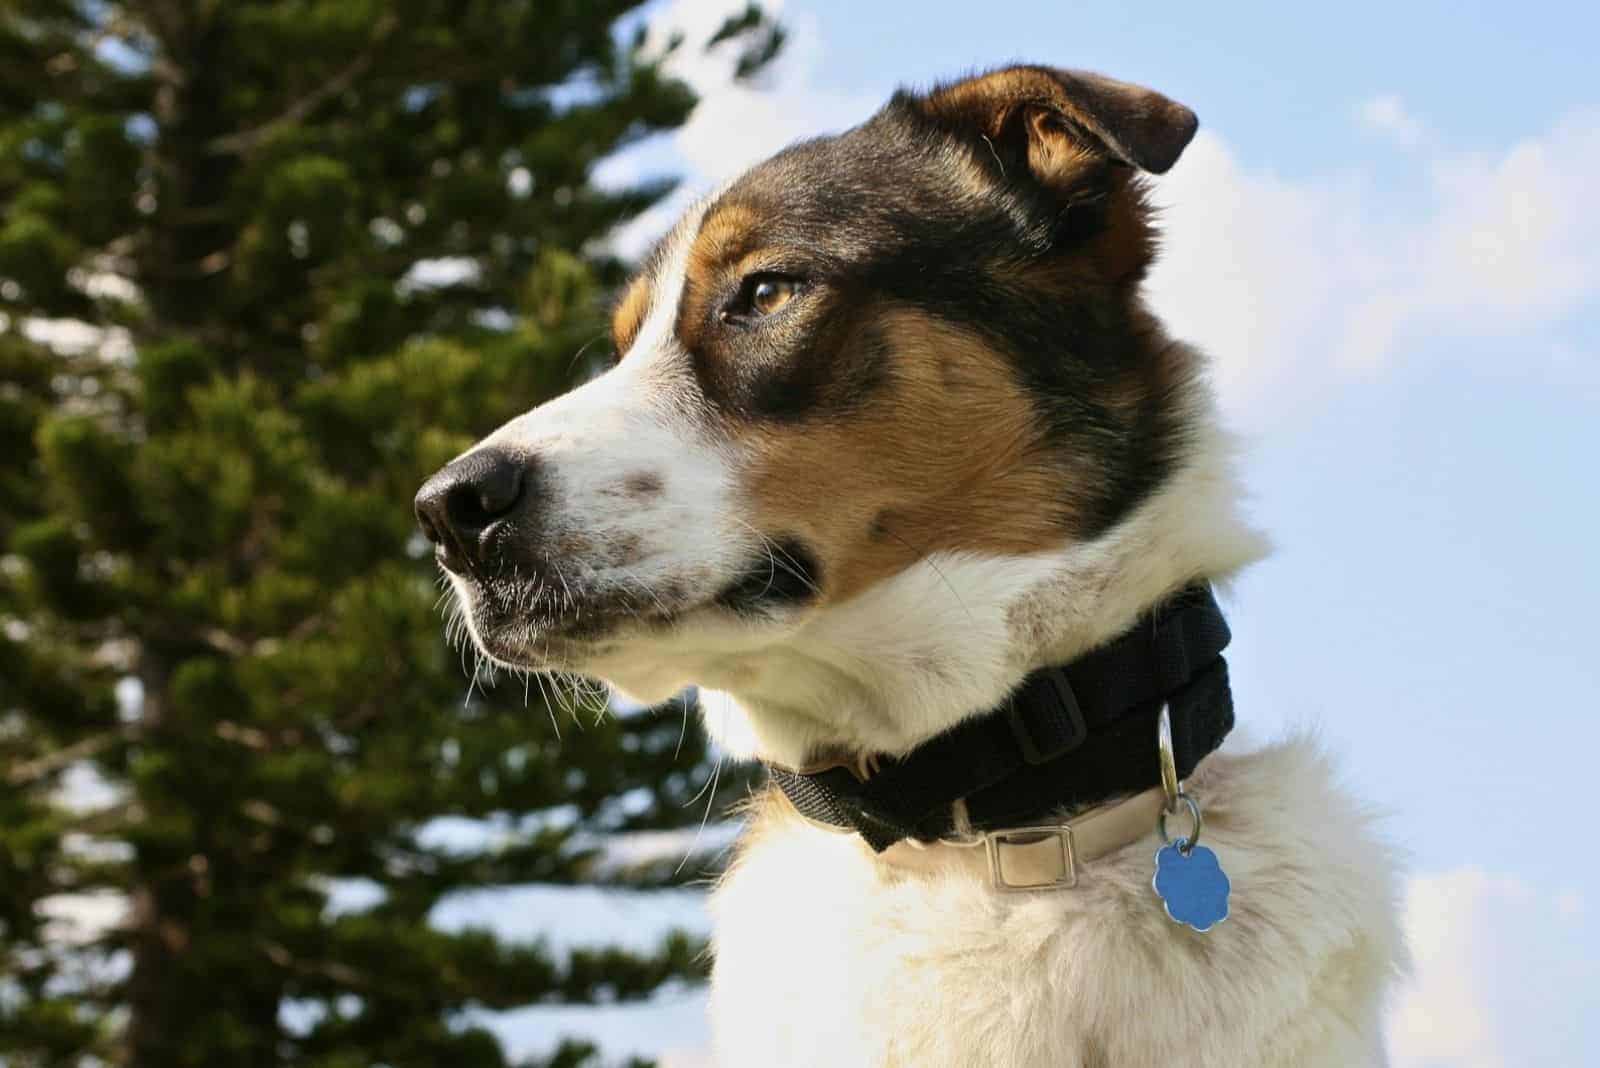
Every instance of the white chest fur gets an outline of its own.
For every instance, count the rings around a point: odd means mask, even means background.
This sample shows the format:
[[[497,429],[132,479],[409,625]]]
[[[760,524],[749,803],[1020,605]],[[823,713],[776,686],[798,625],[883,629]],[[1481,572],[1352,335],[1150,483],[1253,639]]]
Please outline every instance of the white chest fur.
[[[720,1066],[867,1068],[1110,1068],[1116,1066],[1382,1065],[1381,1000],[1404,955],[1394,921],[1395,865],[1369,829],[1370,818],[1336,785],[1326,761],[1309,741],[1296,741],[1243,755],[1217,754],[1188,784],[1205,805],[1206,840],[1221,857],[1235,888],[1230,919],[1204,935],[1179,927],[1166,917],[1151,888],[1155,836],[1087,865],[1073,890],[1019,895],[998,894],[972,872],[912,873],[886,865],[856,839],[811,827],[776,802],[756,813],[736,862],[712,898],[716,924],[711,1016]]]

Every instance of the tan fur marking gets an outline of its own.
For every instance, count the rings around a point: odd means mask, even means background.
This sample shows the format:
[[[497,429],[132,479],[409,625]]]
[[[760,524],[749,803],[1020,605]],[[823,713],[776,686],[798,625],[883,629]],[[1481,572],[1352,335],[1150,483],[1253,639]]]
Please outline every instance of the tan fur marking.
[[[758,215],[750,206],[734,201],[723,201],[714,206],[704,218],[688,255],[685,286],[681,304],[680,323],[683,343],[692,347],[695,343],[700,325],[704,323],[708,303],[718,288],[718,280],[728,265],[748,255]]]
[[[639,276],[633,280],[615,306],[612,319],[612,338],[618,357],[628,352],[649,310],[651,299],[649,280],[647,276]]]
[[[640,471],[629,475],[624,481],[624,490],[627,495],[636,498],[647,498],[660,494],[664,487],[664,482],[659,474],[648,471]]]
[[[950,86],[928,98],[928,108],[946,115],[962,115],[976,127],[1000,170],[1006,169],[1000,154],[1012,130],[1026,137],[1027,165],[1039,180],[1060,189],[1070,189],[1079,178],[1107,160],[1099,145],[1084,144],[1055,117],[1058,112],[1073,113],[1057,82],[1033,70],[1021,69],[1002,72]],[[995,179],[983,179],[968,166],[956,169],[963,187],[993,185]]]
[[[1069,188],[1077,175],[1101,164],[1104,157],[1099,150],[1078,140],[1070,134],[1050,110],[1042,107],[1025,107],[1024,120],[1028,130],[1027,147],[1030,170],[1042,181],[1059,188]]]
[[[746,253],[750,235],[758,220],[757,214],[751,207],[737,201],[719,203],[705,216],[690,252],[690,271],[711,272],[726,263],[741,257]]]
[[[635,534],[620,534],[607,539],[607,551],[606,562],[611,566],[629,566],[639,561],[646,554],[643,539]]]
[[[1026,139],[1030,166],[1042,181],[1056,185],[1072,172],[1105,159],[1102,147],[1082,142],[1055,116],[1059,113],[1092,127],[1095,122],[1063,90],[1061,82],[1042,71],[1024,67],[1009,69],[949,86],[931,95],[927,103],[933,111],[966,116],[990,141],[1005,137],[1014,122],[1019,122]]]
[[[1097,154],[1106,150],[1126,162],[1155,173],[1166,172],[1192,137],[1198,123],[1192,111],[1151,90],[1084,71],[1018,66],[973,78],[936,90],[925,101],[933,113],[952,118],[993,139],[1021,129],[1034,148],[1053,142],[1080,147]],[[1102,144],[1086,144],[1067,124],[1079,125]],[[1050,181],[1047,167],[1039,176]]]
[[[877,325],[894,347],[894,384],[847,418],[798,427],[757,425],[742,430],[750,460],[740,476],[751,522],[759,530],[797,534],[814,547],[824,562],[824,600],[844,599],[936,550],[965,550],[993,554],[1028,554],[1060,544],[1060,510],[1041,506],[1041,502],[1071,502],[1074,487],[1096,477],[1093,470],[1068,471],[1042,444],[1031,401],[1003,357],[970,332],[910,309],[896,308],[880,314]]]
[[[927,104],[931,109],[952,113],[966,113],[978,120],[978,126],[986,136],[993,138],[1000,135],[1014,108],[1029,102],[1058,101],[1062,95],[1058,86],[1040,72],[1027,68],[1012,68],[943,87],[928,97]]]
[[[578,531],[563,531],[552,540],[552,554],[561,559],[584,559],[592,553],[595,547],[595,541],[588,534]]]

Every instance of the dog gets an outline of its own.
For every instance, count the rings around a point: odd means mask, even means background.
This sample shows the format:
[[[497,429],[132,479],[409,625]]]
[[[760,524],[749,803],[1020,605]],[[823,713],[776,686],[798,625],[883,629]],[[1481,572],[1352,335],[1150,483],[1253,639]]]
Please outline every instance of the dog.
[[[709,731],[725,751],[767,762],[774,783],[753,799],[737,852],[715,890],[711,1014],[718,1064],[744,1066],[1343,1066],[1384,1064],[1381,1006],[1404,955],[1396,921],[1396,863],[1366,813],[1309,739],[1212,754],[1233,720],[1220,651],[1227,638],[1209,591],[1264,554],[1265,541],[1241,517],[1232,453],[1196,350],[1168,336],[1140,294],[1158,242],[1145,178],[1174,166],[1198,128],[1193,112],[1153,91],[1081,71],[1018,65],[896,96],[857,128],[790,146],[691,207],[645,262],[614,308],[615,366],[579,388],[508,422],[426,482],[415,504],[480,650],[504,666],[596,676],[641,703],[700,686]],[[1155,869],[1212,851],[1227,880],[1207,875],[1226,915],[1194,920]]]

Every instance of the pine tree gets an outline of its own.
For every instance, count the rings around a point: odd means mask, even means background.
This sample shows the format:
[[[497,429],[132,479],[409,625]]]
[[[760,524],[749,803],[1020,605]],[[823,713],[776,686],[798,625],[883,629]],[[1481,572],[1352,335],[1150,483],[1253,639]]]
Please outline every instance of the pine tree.
[[[542,688],[467,689],[457,652],[442,641],[432,560],[415,532],[408,502],[421,479],[488,429],[570,385],[603,328],[602,304],[621,273],[600,239],[669,191],[669,181],[600,189],[591,169],[618,149],[683,122],[694,98],[645,47],[631,0],[3,0],[0,12],[0,1065],[118,1064],[147,1068],[400,1065],[498,1066],[507,1062],[491,1034],[459,1023],[463,1008],[629,999],[702,973],[701,947],[679,934],[644,956],[602,946],[565,955],[429,927],[429,912],[452,889],[523,882],[577,884],[616,878],[597,858],[607,834],[697,822],[708,754],[678,714],[604,717],[576,708],[584,729],[550,729],[569,713]],[[418,828],[448,813],[517,825],[504,847],[462,855],[418,840]],[[756,71],[780,45],[780,32],[753,8],[731,18],[712,41],[673,45],[735,50],[741,75]],[[125,920],[81,945],[64,940],[52,910],[70,893],[126,902]],[[328,894],[336,879],[372,880],[382,901],[366,911],[330,912]],[[92,808],[62,804],[87,769],[110,787]],[[631,875],[642,886],[677,879],[670,867]],[[587,1063],[580,1043],[552,1063]]]

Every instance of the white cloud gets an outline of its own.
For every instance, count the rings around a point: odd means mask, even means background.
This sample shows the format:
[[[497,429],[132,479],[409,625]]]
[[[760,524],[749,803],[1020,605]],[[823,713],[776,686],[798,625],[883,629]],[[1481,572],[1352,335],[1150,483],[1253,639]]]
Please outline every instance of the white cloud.
[[[1600,289],[1600,217],[1593,209],[1592,190],[1600,178],[1600,113],[1561,122],[1546,134],[1522,142],[1502,153],[1440,159],[1432,166],[1432,185],[1439,209],[1427,233],[1424,292],[1438,312],[1466,318],[1473,326],[1495,325],[1505,331],[1537,326],[1577,307]]]
[[[1381,94],[1363,101],[1357,110],[1357,118],[1363,126],[1389,138],[1402,146],[1411,147],[1421,142],[1427,131],[1420,120],[1408,113],[1400,97],[1394,94]]]
[[[1587,190],[1600,180],[1600,114],[1563,121],[1544,134],[1495,153],[1414,158],[1416,194],[1394,193],[1361,173],[1291,181],[1244,167],[1220,137],[1203,131],[1178,167],[1156,187],[1167,241],[1151,280],[1152,299],[1179,336],[1197,342],[1212,354],[1225,403],[1246,424],[1269,423],[1346,376],[1374,374],[1416,354],[1491,348],[1525,373],[1593,375],[1593,359],[1574,359],[1558,332],[1565,319],[1600,293],[1600,217],[1589,208]]]
[[[1341,304],[1362,287],[1365,236],[1358,204],[1362,194],[1350,181],[1294,182],[1245,169],[1218,135],[1203,130],[1172,174],[1157,185],[1156,200],[1162,206],[1163,251],[1149,282],[1149,296],[1176,336],[1200,344],[1211,356],[1219,389],[1232,408],[1247,408],[1266,393],[1277,393],[1289,368],[1303,369],[1318,346],[1324,346]]]
[[[617,232],[611,244],[623,257],[641,256],[697,196],[796,140],[846,128],[868,117],[883,101],[880,95],[830,89],[821,73],[823,54],[821,33],[815,15],[784,12],[782,0],[763,4],[769,14],[781,18],[789,37],[777,59],[749,84],[732,80],[737,51],[726,45],[708,52],[702,46],[723,20],[741,6],[732,0],[672,0],[651,22],[646,48],[661,49],[674,34],[682,34],[683,43],[667,65],[671,73],[687,82],[701,98],[686,123],[671,135],[672,162],[687,178],[676,193]],[[637,174],[632,153],[626,153],[600,170],[600,181],[614,181]]]
[[[1413,878],[1406,894],[1404,922],[1414,959],[1414,973],[1392,1004],[1388,1037],[1395,1068],[1539,1068],[1598,1062],[1600,1042],[1594,1026],[1600,1014],[1600,971],[1593,958],[1596,931],[1576,890],[1545,891],[1517,877],[1467,867]]]
[[[734,7],[725,0],[676,0],[652,26],[652,37],[659,43],[676,30],[683,33],[686,41],[668,67],[692,86],[701,100],[685,125],[675,133],[675,144],[694,173],[715,179],[735,174],[795,140],[846,127],[867,117],[882,101],[876,97],[828,89],[821,75],[822,41],[816,17],[805,13],[784,13],[781,2],[764,5],[772,16],[781,18],[789,35],[780,56],[749,85],[733,81],[736,52],[726,45],[708,52],[700,45]]]

